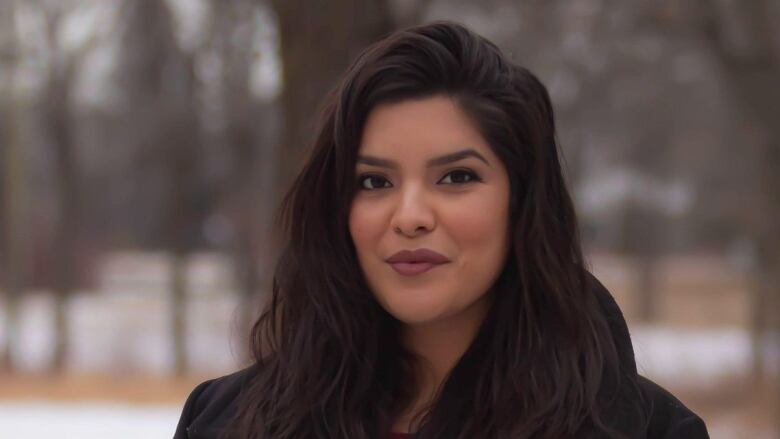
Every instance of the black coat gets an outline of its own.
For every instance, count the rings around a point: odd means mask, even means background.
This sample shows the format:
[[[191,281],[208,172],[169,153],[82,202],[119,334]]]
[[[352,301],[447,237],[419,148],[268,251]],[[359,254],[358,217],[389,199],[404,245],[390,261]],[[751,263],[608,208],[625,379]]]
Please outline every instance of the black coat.
[[[704,422],[670,393],[652,381],[637,374],[633,350],[627,326],[620,310],[609,292],[592,274],[590,280],[609,322],[617,347],[621,363],[628,372],[636,376],[643,396],[646,412],[650,414],[649,423],[646,428],[628,416],[613,418],[612,426],[623,432],[627,432],[631,438],[664,439],[708,439],[708,435]],[[225,427],[236,410],[236,400],[240,390],[256,373],[255,367],[249,367],[232,374],[203,382],[192,391],[186,401],[173,439],[213,439]],[[577,434],[578,438],[598,438],[591,426],[586,424]]]

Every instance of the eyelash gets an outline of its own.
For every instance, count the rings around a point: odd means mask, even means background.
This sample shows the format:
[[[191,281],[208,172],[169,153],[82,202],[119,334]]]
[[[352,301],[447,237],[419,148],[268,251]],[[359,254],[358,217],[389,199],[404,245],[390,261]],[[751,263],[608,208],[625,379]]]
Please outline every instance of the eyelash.
[[[443,178],[444,178],[454,173],[460,173],[468,175],[470,179],[469,181],[448,183],[448,184],[461,185],[482,181],[478,174],[472,171],[465,169],[456,169],[449,172],[445,174]],[[387,187],[380,187],[371,189],[363,187],[363,183],[366,178],[379,178],[383,179],[387,181],[383,176],[376,174],[364,174],[358,177],[358,190],[373,191],[383,189],[387,189]]]

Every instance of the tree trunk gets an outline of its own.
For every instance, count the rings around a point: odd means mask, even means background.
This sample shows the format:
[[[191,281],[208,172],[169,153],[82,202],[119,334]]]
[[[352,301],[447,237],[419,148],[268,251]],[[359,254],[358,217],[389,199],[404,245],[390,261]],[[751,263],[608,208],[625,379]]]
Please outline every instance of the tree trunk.
[[[265,115],[258,114],[250,88],[251,69],[256,56],[252,49],[252,43],[255,33],[245,31],[253,28],[254,17],[257,12],[256,0],[212,0],[213,20],[211,28],[213,32],[211,45],[221,58],[222,68],[221,86],[224,111],[225,128],[222,135],[231,155],[231,171],[223,193],[227,199],[228,211],[233,230],[230,252],[240,306],[238,328],[241,361],[248,359],[250,351],[247,337],[254,314],[253,300],[258,292],[258,246],[257,233],[260,228],[259,215],[268,214],[256,208],[260,201],[258,174],[274,171],[270,165],[265,169],[258,169],[258,156],[261,146],[256,125]]]
[[[5,79],[0,85],[0,156],[0,161],[3,167],[0,177],[0,201],[2,205],[0,212],[3,216],[0,243],[0,262],[2,262],[2,277],[5,296],[4,330],[5,336],[4,350],[0,359],[0,368],[11,373],[14,369],[14,354],[18,340],[18,314],[27,257],[23,240],[24,234],[25,166],[21,153],[21,148],[16,131],[15,66],[17,58],[16,33],[13,2],[0,2],[0,67],[6,72]]]
[[[658,296],[659,292],[658,285],[658,271],[657,269],[659,261],[658,253],[654,250],[646,250],[640,252],[637,256],[637,296],[638,300],[637,307],[638,313],[637,318],[644,323],[655,323],[658,319],[659,313]]]
[[[156,0],[128,0],[121,3],[120,15],[125,19],[117,76],[123,92],[126,111],[125,116],[129,138],[137,150],[139,162],[147,163],[164,181],[160,188],[164,204],[161,208],[157,231],[160,245],[171,258],[169,275],[170,287],[170,337],[174,353],[174,371],[178,376],[188,372],[186,345],[187,260],[199,235],[200,216],[204,194],[198,191],[196,178],[199,167],[201,139],[196,109],[194,61],[192,54],[179,47],[174,32],[174,19],[167,3]]]
[[[278,18],[281,47],[284,89],[281,97],[282,111],[284,117],[281,143],[279,150],[280,164],[275,194],[278,201],[288,189],[293,178],[300,169],[313,132],[316,113],[327,91],[336,85],[336,81],[344,72],[350,63],[366,46],[393,30],[393,22],[387,0],[339,0],[326,3],[314,0],[272,0]]]
[[[55,226],[52,249],[52,289],[55,296],[55,346],[51,369],[52,373],[60,373],[64,371],[69,343],[68,337],[69,331],[67,309],[67,305],[75,287],[79,253],[77,249],[79,230],[79,202],[77,176],[78,175],[74,145],[73,130],[70,106],[70,90],[72,85],[69,61],[59,60],[61,64],[51,72],[47,87],[45,106],[44,130],[48,132],[48,141],[53,151],[55,176],[58,185],[57,210],[58,216]]]
[[[193,249],[199,223],[199,219],[196,214],[195,176],[198,152],[191,149],[197,145],[198,136],[188,131],[193,124],[187,124],[182,119],[165,128],[173,130],[170,137],[162,136],[160,144],[169,149],[165,158],[168,187],[168,205],[165,219],[166,246],[171,258],[171,307],[172,336],[174,347],[174,371],[177,376],[182,376],[189,372],[186,344],[186,323],[188,295],[187,260]],[[183,113],[176,117],[185,117]]]
[[[741,118],[745,126],[753,127],[753,143],[747,145],[758,158],[756,185],[746,189],[746,198],[752,206],[744,211],[744,225],[759,245],[758,259],[752,291],[752,332],[754,351],[754,378],[757,383],[766,383],[765,354],[766,344],[761,342],[768,332],[780,330],[780,286],[777,282],[780,271],[780,230],[777,226],[780,210],[780,128],[776,118],[780,111],[780,89],[777,85],[780,77],[780,57],[774,43],[774,27],[771,23],[772,9],[768,1],[758,0],[747,2],[707,2],[706,7],[715,13],[704,18],[703,27],[709,46],[723,69],[729,89],[740,108],[734,112],[735,116]],[[776,381],[780,395],[780,377]]]
[[[635,295],[636,299],[635,310],[638,321],[645,323],[653,323],[658,319],[657,280],[658,272],[657,268],[660,257],[659,232],[660,228],[658,214],[650,211],[633,198],[628,201],[622,222],[623,242],[623,251],[631,255],[634,262],[635,286]]]
[[[188,371],[188,366],[186,345],[187,285],[187,258],[186,254],[178,253],[172,253],[170,261],[170,280],[171,302],[171,331],[174,354],[174,372],[176,376],[184,376]]]
[[[4,371],[10,372],[14,370],[14,354],[18,342],[19,304],[22,295],[24,274],[27,257],[23,240],[24,214],[24,192],[23,188],[24,170],[24,165],[14,133],[13,101],[9,99],[5,104],[2,116],[4,136],[3,148],[4,156],[2,160],[5,166],[3,174],[3,209],[5,216],[2,244],[4,248],[0,249],[4,255],[4,270],[3,274],[5,298],[4,328],[5,336],[5,344],[0,365]]]

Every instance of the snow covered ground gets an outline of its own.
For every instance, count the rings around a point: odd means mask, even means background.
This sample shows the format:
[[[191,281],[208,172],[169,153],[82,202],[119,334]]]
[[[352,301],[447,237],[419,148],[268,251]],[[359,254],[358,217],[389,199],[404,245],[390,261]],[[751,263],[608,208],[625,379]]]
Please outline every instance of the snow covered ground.
[[[86,373],[128,373],[166,375],[172,371],[173,355],[172,340],[169,336],[170,321],[167,274],[167,256],[160,254],[139,256],[131,254],[118,254],[105,259],[99,278],[100,283],[98,291],[84,291],[74,294],[68,304],[70,350],[67,365],[69,372]],[[203,254],[192,257],[189,269],[190,295],[187,317],[187,349],[192,372],[204,374],[216,374],[228,372],[236,367],[238,349],[235,344],[238,300],[231,290],[230,268],[225,258],[218,255]],[[54,329],[54,302],[51,296],[42,291],[30,291],[22,300],[19,312],[18,344],[14,348],[14,356],[19,369],[29,372],[44,371],[53,353]],[[0,324],[0,349],[5,349],[5,326]],[[5,302],[0,307],[0,322],[5,321]]]
[[[2,426],[2,437],[8,439],[46,439],[54,437],[89,439],[141,439],[172,438],[181,408],[172,406],[136,406],[112,403],[94,404],[68,404],[43,401],[35,402],[6,402],[0,402],[0,426]]]
[[[741,328],[703,329],[687,329],[647,326],[632,326],[630,330],[638,368],[640,373],[651,378],[680,387],[699,389],[713,388],[725,378],[735,378],[748,373],[752,367],[751,344],[748,332]],[[766,370],[777,374],[780,369],[780,353],[777,333],[774,337],[768,336],[764,339],[766,355],[765,364]]]
[[[172,370],[172,345],[167,333],[169,323],[166,300],[158,294],[124,294],[116,292],[112,294],[78,294],[71,300],[71,350],[68,362],[68,370],[80,373],[134,373],[165,375]],[[750,370],[751,356],[749,333],[744,329],[735,327],[717,328],[676,328],[634,325],[630,328],[639,370],[648,376],[672,383],[682,381],[687,385],[698,387],[712,386],[725,377],[737,376]],[[236,318],[238,302],[233,295],[194,297],[189,305],[188,352],[193,371],[202,375],[226,373],[238,367]],[[52,302],[49,296],[31,293],[22,303],[20,322],[19,345],[14,349],[19,367],[27,372],[43,371],[52,355]],[[767,336],[767,369],[777,371],[780,358],[776,334],[773,341]],[[4,326],[0,325],[0,340],[4,339]],[[4,320],[4,310],[0,307],[0,321]]]

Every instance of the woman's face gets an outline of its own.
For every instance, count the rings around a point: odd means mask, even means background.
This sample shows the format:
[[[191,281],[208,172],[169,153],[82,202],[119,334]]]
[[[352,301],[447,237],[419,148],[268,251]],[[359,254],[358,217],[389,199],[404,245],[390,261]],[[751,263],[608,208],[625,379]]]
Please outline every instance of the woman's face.
[[[350,207],[349,227],[362,271],[376,299],[392,315],[408,325],[419,325],[475,315],[484,315],[491,301],[488,291],[501,272],[509,247],[508,231],[510,186],[507,171],[481,135],[476,126],[451,98],[444,95],[377,106],[368,116],[359,148],[356,172],[358,189]],[[426,271],[416,274],[402,273],[405,269],[412,272],[427,267],[419,263],[393,264],[386,261],[401,250],[430,249],[444,257],[448,262],[433,265]]]

